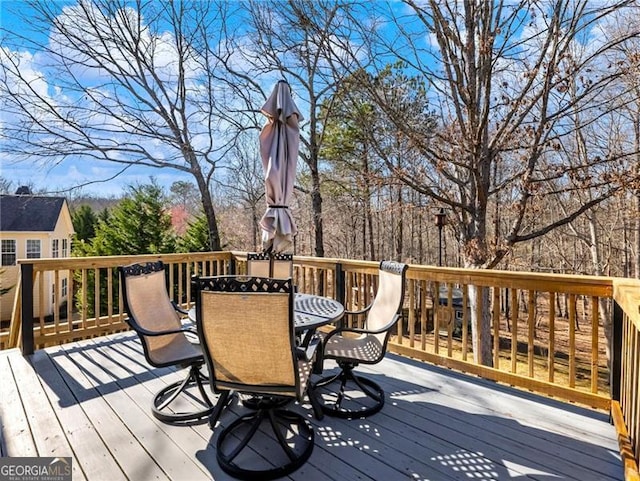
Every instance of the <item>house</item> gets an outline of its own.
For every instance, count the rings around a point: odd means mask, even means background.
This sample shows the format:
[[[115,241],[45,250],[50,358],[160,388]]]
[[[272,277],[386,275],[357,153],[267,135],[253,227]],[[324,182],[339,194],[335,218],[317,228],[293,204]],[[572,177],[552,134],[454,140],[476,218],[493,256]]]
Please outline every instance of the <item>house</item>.
[[[2,290],[11,289],[0,297],[0,320],[5,321],[10,320],[14,303],[19,271],[17,259],[69,257],[74,230],[68,205],[65,197],[57,197],[33,195],[27,187],[20,187],[14,195],[0,195],[0,246],[1,250],[0,271],[0,283]],[[62,271],[58,278],[58,287],[54,283],[54,277],[47,272],[35,287],[34,292],[43,294],[34,296],[34,312],[40,312],[40,302],[45,302],[44,315],[51,315],[55,304],[61,307],[68,299],[70,294],[68,290],[69,283],[68,272]],[[42,290],[40,282],[44,282]],[[57,295],[57,302],[53,302]]]

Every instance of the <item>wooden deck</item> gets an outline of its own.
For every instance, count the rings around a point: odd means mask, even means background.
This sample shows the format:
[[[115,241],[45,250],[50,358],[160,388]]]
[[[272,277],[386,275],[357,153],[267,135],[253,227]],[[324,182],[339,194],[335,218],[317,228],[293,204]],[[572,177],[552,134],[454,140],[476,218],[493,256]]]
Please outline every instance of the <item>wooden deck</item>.
[[[389,354],[383,362],[372,368],[361,368],[384,387],[388,399],[383,411],[365,420],[311,419],[316,431],[316,445],[310,460],[288,479],[301,480],[496,480],[525,479],[622,480],[623,476],[615,433],[606,413],[591,411]],[[131,332],[40,350],[27,359],[16,350],[0,352],[0,443],[3,456],[73,456],[74,480],[180,480],[229,479],[218,466],[215,457],[215,435],[205,423],[187,427],[165,425],[152,418],[149,405],[153,393],[182,374],[168,369],[148,369],[139,342]],[[242,408],[236,405],[222,415],[221,423],[229,423]],[[310,413],[309,405],[294,407]]]

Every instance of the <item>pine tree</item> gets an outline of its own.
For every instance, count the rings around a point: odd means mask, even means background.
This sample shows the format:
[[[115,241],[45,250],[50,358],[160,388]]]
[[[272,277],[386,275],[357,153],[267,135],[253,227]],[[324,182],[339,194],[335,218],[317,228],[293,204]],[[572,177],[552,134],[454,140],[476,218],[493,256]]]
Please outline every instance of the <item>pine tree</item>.
[[[93,255],[122,255],[168,253],[175,251],[175,238],[172,228],[170,215],[165,208],[166,202],[166,197],[161,187],[153,181],[149,184],[129,187],[130,191],[129,195],[118,204],[105,219],[101,219],[98,223],[95,237],[92,242]]]

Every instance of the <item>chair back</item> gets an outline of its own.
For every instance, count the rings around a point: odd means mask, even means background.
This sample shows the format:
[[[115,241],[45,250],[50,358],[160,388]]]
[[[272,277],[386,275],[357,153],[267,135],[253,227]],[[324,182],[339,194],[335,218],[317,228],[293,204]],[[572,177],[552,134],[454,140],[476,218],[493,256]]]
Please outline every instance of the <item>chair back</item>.
[[[184,335],[180,333],[157,336],[144,335],[141,331],[162,331],[179,329],[182,327],[180,318],[169,298],[166,287],[164,265],[162,261],[157,261],[118,267],[123,294],[124,306],[128,314],[127,322],[138,334],[141,340],[147,361],[154,366],[168,365],[170,359],[167,355],[173,345],[183,344]]]
[[[295,354],[295,344],[293,314],[293,288],[291,278],[286,280],[250,277],[220,276],[196,279],[196,310],[197,326],[205,357],[208,364],[214,389],[301,397],[298,363]]]
[[[376,330],[388,328],[386,332],[375,335],[383,346],[384,345],[390,329],[395,323],[399,317],[403,303],[405,288],[405,273],[408,267],[406,264],[390,261],[381,261],[379,269],[379,280],[377,292],[367,316],[366,325],[366,329],[371,330]]]
[[[247,275],[254,277],[266,277],[282,279],[287,279],[293,277],[293,254],[276,253],[263,252],[259,253],[247,253]]]
[[[266,278],[271,277],[271,258],[270,254],[265,252],[257,253],[247,253],[247,276]]]
[[[293,277],[293,254],[276,253],[272,255],[272,272],[270,277],[282,279],[287,279]]]

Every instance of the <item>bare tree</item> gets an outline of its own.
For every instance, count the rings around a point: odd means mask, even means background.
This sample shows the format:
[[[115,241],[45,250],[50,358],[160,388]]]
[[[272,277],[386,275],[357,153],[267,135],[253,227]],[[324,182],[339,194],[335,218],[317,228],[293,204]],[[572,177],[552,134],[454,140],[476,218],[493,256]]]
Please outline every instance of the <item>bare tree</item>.
[[[257,141],[252,142],[244,135],[243,141],[238,143],[230,153],[233,160],[228,168],[227,182],[225,187],[229,193],[229,197],[250,213],[249,219],[251,223],[251,244],[254,251],[258,250],[260,243],[260,237],[259,220],[264,212],[260,201],[264,199],[265,193],[265,184],[263,168]]]
[[[344,48],[352,48],[351,39],[354,26],[347,14],[357,2],[320,0],[312,2],[303,0],[281,1],[277,0],[261,1],[250,1],[251,48],[242,49],[244,56],[256,72],[282,75],[291,84],[294,95],[306,118],[301,125],[301,144],[300,156],[309,172],[309,185],[307,189],[311,198],[314,229],[314,254],[323,257],[325,253],[323,226],[323,215],[321,185],[322,180],[320,152],[324,137],[323,127],[325,123],[322,115],[331,115],[331,107],[325,103],[321,114],[320,108],[324,99],[331,98],[340,82],[348,72],[349,64],[343,65],[346,58]]]
[[[406,9],[390,7],[383,13],[393,19],[394,28],[387,26],[370,48],[383,63],[392,58],[401,59],[412,73],[429,81],[434,112],[439,116],[439,126],[434,135],[426,136],[405,119],[402,108],[386,100],[374,74],[369,76],[369,89],[391,124],[410,140],[413,148],[422,154],[421,161],[399,166],[389,163],[398,178],[417,191],[448,207],[455,218],[464,265],[473,268],[493,268],[517,244],[539,237],[571,221],[620,190],[624,174],[633,173],[628,162],[637,154],[631,146],[621,151],[593,151],[578,164],[565,162],[557,153],[564,141],[573,132],[572,119],[576,116],[593,119],[619,107],[623,93],[631,92],[618,82],[624,70],[618,65],[607,61],[606,54],[628,41],[638,38],[638,28],[614,29],[618,12],[629,18],[639,14],[638,4],[632,0],[593,6],[586,1],[523,2],[450,2],[405,0]],[[577,187],[570,179],[578,177],[592,189],[593,197],[556,217],[533,218],[532,206],[540,205],[539,199],[571,194]],[[470,298],[483,300],[484,314],[479,320],[472,304],[474,357],[476,361],[491,364],[489,293],[475,294]],[[501,212],[501,229],[492,229],[489,207],[492,201]],[[614,86],[620,90],[618,97],[605,99],[603,93]],[[572,96],[568,86],[573,79],[580,83]]]
[[[3,31],[1,50],[0,87],[2,111],[12,121],[4,123],[1,135],[5,152],[17,159],[54,163],[71,159],[95,163],[105,161],[121,166],[120,173],[135,166],[171,169],[193,175],[207,219],[212,251],[221,249],[215,210],[210,190],[216,168],[234,139],[235,125],[226,111],[226,103],[219,98],[220,71],[227,71],[221,61],[224,44],[220,39],[226,22],[225,3],[167,1],[81,0],[75,5],[62,7],[55,1],[30,1],[24,24],[35,31]],[[28,51],[37,51],[37,58],[31,57]]]

